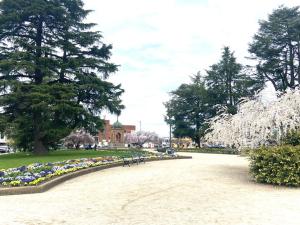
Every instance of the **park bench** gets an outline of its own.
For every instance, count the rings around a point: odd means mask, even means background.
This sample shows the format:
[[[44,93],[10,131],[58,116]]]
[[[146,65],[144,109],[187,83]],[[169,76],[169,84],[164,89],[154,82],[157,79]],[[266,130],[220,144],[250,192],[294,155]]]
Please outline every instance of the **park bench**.
[[[132,164],[136,163],[138,166],[139,162],[139,157],[137,156],[131,156],[132,160]]]
[[[141,155],[139,155],[138,158],[139,163],[143,163],[141,162],[145,163],[145,157]]]
[[[127,165],[128,166],[130,167],[130,161],[131,163],[130,159],[123,157],[123,167]]]
[[[167,151],[167,154],[172,157],[173,157],[177,156],[175,154],[175,150],[171,148],[170,147]]]
[[[125,166],[129,166],[130,168],[130,164],[135,164],[139,165],[138,164],[143,162],[144,164],[146,159],[144,156],[140,155],[133,155],[132,154],[131,159],[129,158],[124,158],[126,157],[121,158],[123,159],[123,167]]]

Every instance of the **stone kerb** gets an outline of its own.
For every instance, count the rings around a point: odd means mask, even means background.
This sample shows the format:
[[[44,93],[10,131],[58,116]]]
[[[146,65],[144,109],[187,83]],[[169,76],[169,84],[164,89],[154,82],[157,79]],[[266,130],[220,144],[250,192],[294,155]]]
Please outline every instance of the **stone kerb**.
[[[111,164],[103,165],[95,167],[88,168],[67,174],[54,178],[39,185],[35,186],[10,187],[6,187],[0,188],[0,196],[9,195],[13,195],[30,194],[46,192],[47,191],[53,187],[62,183],[70,179],[78,177],[86,174],[111,168],[123,166],[123,162],[117,162]],[[144,160],[147,162],[166,160],[183,159],[190,159],[193,157],[189,156],[177,156],[179,157],[169,158],[152,158]]]

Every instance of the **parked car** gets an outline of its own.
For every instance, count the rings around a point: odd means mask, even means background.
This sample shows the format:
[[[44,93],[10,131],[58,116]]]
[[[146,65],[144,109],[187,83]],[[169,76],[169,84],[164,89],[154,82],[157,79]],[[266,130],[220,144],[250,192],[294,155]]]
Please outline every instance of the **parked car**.
[[[11,150],[9,146],[5,145],[0,145],[0,153],[9,153]]]
[[[208,146],[208,148],[225,148],[227,146],[221,145],[212,145]]]

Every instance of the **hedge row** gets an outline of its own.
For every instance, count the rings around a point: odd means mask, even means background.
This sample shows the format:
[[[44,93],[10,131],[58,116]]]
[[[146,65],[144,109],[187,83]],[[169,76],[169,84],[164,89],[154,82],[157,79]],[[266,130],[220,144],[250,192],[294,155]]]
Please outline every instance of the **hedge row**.
[[[250,171],[252,175],[257,182],[264,183],[279,185],[294,186],[300,186],[300,146],[282,145],[284,146],[268,147],[264,147],[257,149],[251,151],[249,156],[250,158]]]
[[[232,154],[236,155],[240,153],[239,152],[237,149],[225,148],[194,148],[192,149],[177,149],[178,152],[189,152],[200,153],[204,153],[221,154]]]

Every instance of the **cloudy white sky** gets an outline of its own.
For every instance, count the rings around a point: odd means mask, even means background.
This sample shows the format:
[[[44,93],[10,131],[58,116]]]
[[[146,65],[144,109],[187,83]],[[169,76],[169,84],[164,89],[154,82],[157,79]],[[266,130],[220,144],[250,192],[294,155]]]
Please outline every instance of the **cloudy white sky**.
[[[154,131],[163,136],[168,136],[168,127],[164,121],[165,109],[163,105],[169,98],[169,92],[177,88],[180,84],[189,82],[189,77],[199,71],[203,71],[219,60],[222,48],[229,45],[240,63],[247,63],[246,58],[248,45],[258,28],[258,21],[265,18],[276,8],[281,5],[292,6],[300,5],[300,0],[161,0],[129,0],[125,1],[119,0],[84,0],[86,9],[93,9],[94,11],[88,19],[98,24],[97,29],[103,31],[104,43],[111,43],[113,47],[112,62],[121,65],[118,72],[111,76],[110,80],[117,84],[121,83],[125,91],[122,100],[126,108],[122,113],[119,119],[123,124],[134,124],[139,130],[141,121],[142,130]],[[112,122],[116,121],[116,116],[106,115]]]

